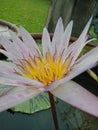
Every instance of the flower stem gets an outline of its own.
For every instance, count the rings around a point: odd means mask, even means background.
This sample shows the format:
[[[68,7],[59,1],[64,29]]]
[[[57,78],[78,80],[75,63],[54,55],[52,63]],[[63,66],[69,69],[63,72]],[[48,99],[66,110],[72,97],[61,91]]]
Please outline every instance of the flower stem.
[[[53,95],[49,92],[48,93],[49,97],[51,106],[51,110],[54,123],[55,127],[55,130],[59,130],[57,117],[56,110],[55,103]]]

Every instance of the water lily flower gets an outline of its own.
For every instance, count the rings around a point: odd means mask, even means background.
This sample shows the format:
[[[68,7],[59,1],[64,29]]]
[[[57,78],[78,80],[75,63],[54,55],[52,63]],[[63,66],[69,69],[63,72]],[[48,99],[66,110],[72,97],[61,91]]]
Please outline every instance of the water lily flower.
[[[49,91],[54,95],[59,98],[75,107],[80,109],[97,117],[98,117],[98,97],[97,97],[93,94],[72,80],[73,78],[77,76],[81,73],[95,66],[97,61],[98,61],[98,47],[96,47],[84,55],[80,57],[79,56],[80,53],[83,48],[89,41],[87,41],[88,37],[87,33],[91,22],[92,18],[89,20],[86,26],[78,39],[73,43],[69,45],[69,41],[71,36],[73,21],[70,22],[67,26],[65,30],[62,21],[61,17],[57,23],[56,27],[52,41],[51,40],[48,32],[46,28],[44,28],[42,38],[42,54],[34,40],[30,34],[22,27],[20,27],[20,29],[21,39],[17,37],[14,33],[10,32],[12,37],[12,38],[11,42],[2,36],[0,38],[0,42],[1,44],[5,49],[6,50],[0,49],[0,52],[7,56],[9,60],[13,61],[12,62],[0,61],[0,84],[4,84],[5,86],[5,91],[0,95],[0,112],[25,101],[33,97],[34,97],[43,92]],[[14,86],[7,90],[6,89],[9,85]]]

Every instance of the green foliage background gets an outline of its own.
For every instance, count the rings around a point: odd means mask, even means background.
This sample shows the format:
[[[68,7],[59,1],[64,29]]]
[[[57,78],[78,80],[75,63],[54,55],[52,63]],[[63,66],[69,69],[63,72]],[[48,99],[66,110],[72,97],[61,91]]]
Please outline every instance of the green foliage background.
[[[45,25],[47,15],[48,11],[49,3],[51,1],[47,0],[0,0],[0,19],[2,19],[13,23],[19,26],[21,25],[25,27],[29,32],[42,32],[42,29]]]

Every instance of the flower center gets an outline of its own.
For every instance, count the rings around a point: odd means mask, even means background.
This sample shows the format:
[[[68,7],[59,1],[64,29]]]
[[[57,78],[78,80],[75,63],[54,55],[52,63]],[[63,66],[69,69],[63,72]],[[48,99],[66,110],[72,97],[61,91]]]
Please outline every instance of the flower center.
[[[62,58],[62,57],[57,58],[53,58],[49,53],[46,57],[38,58],[40,57],[34,57],[33,59],[31,58],[27,60],[24,60],[20,62],[21,64],[22,65],[18,66],[21,71],[20,74],[25,77],[30,78],[34,80],[37,80],[41,82],[46,86],[50,85],[53,81],[59,80],[68,74],[70,70],[69,71],[69,66],[71,62],[70,58],[67,58],[64,62]]]

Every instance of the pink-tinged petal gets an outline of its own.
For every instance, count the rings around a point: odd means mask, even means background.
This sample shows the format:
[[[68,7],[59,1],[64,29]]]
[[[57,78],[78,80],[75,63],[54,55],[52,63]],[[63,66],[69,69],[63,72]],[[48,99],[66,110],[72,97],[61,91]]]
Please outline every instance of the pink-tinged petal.
[[[72,66],[73,65],[75,61],[78,57],[84,47],[87,43],[85,39],[84,40],[83,42],[82,40],[78,43],[78,41],[76,41],[78,44],[75,45],[73,49],[72,47],[71,53],[72,61],[70,66]]]
[[[0,84],[4,85],[8,85],[18,87],[16,86],[22,87],[23,85],[23,87],[27,86],[32,88],[36,88],[40,89],[38,88],[42,89],[43,87],[42,86],[38,84],[34,85],[35,83],[32,85],[32,83],[27,83],[24,81],[19,81],[7,78],[5,78],[1,76],[0,77]]]
[[[0,72],[11,73],[9,74],[14,73],[14,69],[16,68],[16,65],[11,62],[1,61],[0,62]]]
[[[98,61],[98,52],[97,54],[98,50],[98,46],[94,48],[90,51],[85,54],[76,61],[77,66],[79,64],[81,64],[86,63],[84,65],[88,64],[92,64]]]
[[[9,75],[11,74],[10,73],[6,73],[0,72],[0,78],[1,76],[0,82],[2,85],[2,78],[6,79],[11,80],[15,80],[18,86],[20,84],[22,86],[26,86],[24,85],[31,86],[36,88],[40,88],[44,86],[41,82],[27,78],[14,74]],[[4,81],[7,82],[6,80]],[[10,82],[9,81],[9,83],[10,83]]]
[[[29,33],[22,27],[20,27],[20,32],[22,39],[24,43],[27,47],[29,49],[29,53],[33,56],[32,57],[35,55],[37,56],[41,55],[41,53],[38,46],[37,45],[35,41]]]
[[[98,52],[97,54],[98,50],[98,47],[96,47],[84,55],[79,59],[77,60],[73,69],[73,73],[77,68],[77,72],[78,74],[83,72],[87,70],[88,69],[92,68],[93,67],[97,64],[98,60]]]
[[[63,79],[62,80],[61,82],[64,82],[65,79],[67,81],[77,76],[82,73],[88,69],[92,68],[97,65],[98,59],[98,53],[95,52],[98,52],[98,47],[96,47],[84,55],[79,59],[75,62],[75,64],[72,69],[71,73],[68,73],[70,74]]]
[[[6,37],[0,36],[0,44],[9,52],[13,55],[19,58],[21,58],[20,52],[17,50],[17,47],[16,49],[12,42],[5,38]]]
[[[0,97],[4,95],[16,86],[3,85],[0,85]]]
[[[19,59],[22,59],[22,57],[17,57],[17,56],[12,54],[9,52],[2,49],[0,49],[0,53],[4,54],[7,58],[8,57],[9,60],[12,61],[17,64],[20,64]],[[23,56],[23,58],[24,58],[24,57]]]
[[[27,84],[25,84],[22,82],[20,82],[18,81],[5,78],[4,79],[1,75],[0,77],[0,84],[4,85],[17,86],[21,86],[19,87],[23,86],[27,86]]]
[[[10,52],[12,49],[12,48],[11,45],[10,47],[11,43],[9,40],[2,36],[0,36],[0,43],[6,50]]]
[[[62,37],[62,41],[60,45],[58,46],[60,46],[58,51],[60,51],[59,54],[64,50],[66,51],[66,50],[68,46],[68,44],[70,40],[72,29],[73,25],[73,21],[69,21],[71,22],[68,24]]]
[[[58,49],[59,47],[58,46],[60,45],[62,38],[62,37],[64,30],[63,23],[61,18],[59,18],[59,19],[56,26],[54,34],[52,41],[52,49],[53,55],[55,53],[55,49],[59,50]],[[58,52],[59,51],[57,51],[57,52]]]
[[[42,45],[43,51],[43,55],[46,55],[49,51],[51,54],[51,43],[49,34],[46,28],[44,28],[42,38]]]
[[[91,17],[86,25],[84,29],[79,37],[76,42],[77,43],[80,45],[81,44],[85,44],[83,43],[87,40],[88,36],[87,34],[92,20],[92,17]],[[78,45],[78,47],[79,47],[79,46]]]
[[[84,88],[82,87],[78,84],[72,81],[70,81],[66,83],[59,86],[55,89],[51,91],[52,94],[64,101],[70,104],[75,107],[80,109],[88,113],[97,117],[98,117],[98,97],[97,97],[88,91]]]
[[[87,36],[88,30],[89,29],[92,19],[92,17],[91,17],[86,25],[79,38],[78,37],[79,42],[81,39],[85,39],[86,34]]]
[[[13,55],[9,52],[6,51],[2,49],[0,49],[0,53],[4,54],[4,55],[10,59],[10,60],[13,59]]]
[[[86,42],[86,41],[88,37],[87,33],[91,23],[92,17],[91,17],[87,24],[82,32],[80,36],[77,40],[78,41],[76,41],[70,46],[69,47],[67,51],[69,53],[71,53],[72,60],[71,65],[72,66],[79,55],[83,48],[88,42]],[[66,56],[66,51],[65,54]]]
[[[0,97],[0,112],[8,109],[9,108],[21,103],[36,96],[42,92],[43,91],[45,90],[35,89],[34,89],[26,87],[14,87],[14,88],[4,95]]]
[[[79,41],[81,42],[76,41],[69,46],[68,47],[63,53],[63,57],[65,61],[67,57],[68,57],[69,55],[72,60],[70,67],[71,66],[72,66],[80,53],[85,45],[89,42],[86,41],[88,39],[88,35],[87,34],[84,40],[84,41]]]
[[[14,35],[16,34],[10,31],[11,39],[12,37],[13,44],[20,54],[21,55],[25,57],[26,58],[28,58],[29,54],[28,49],[25,45],[19,38],[19,37],[16,36],[18,35]]]

